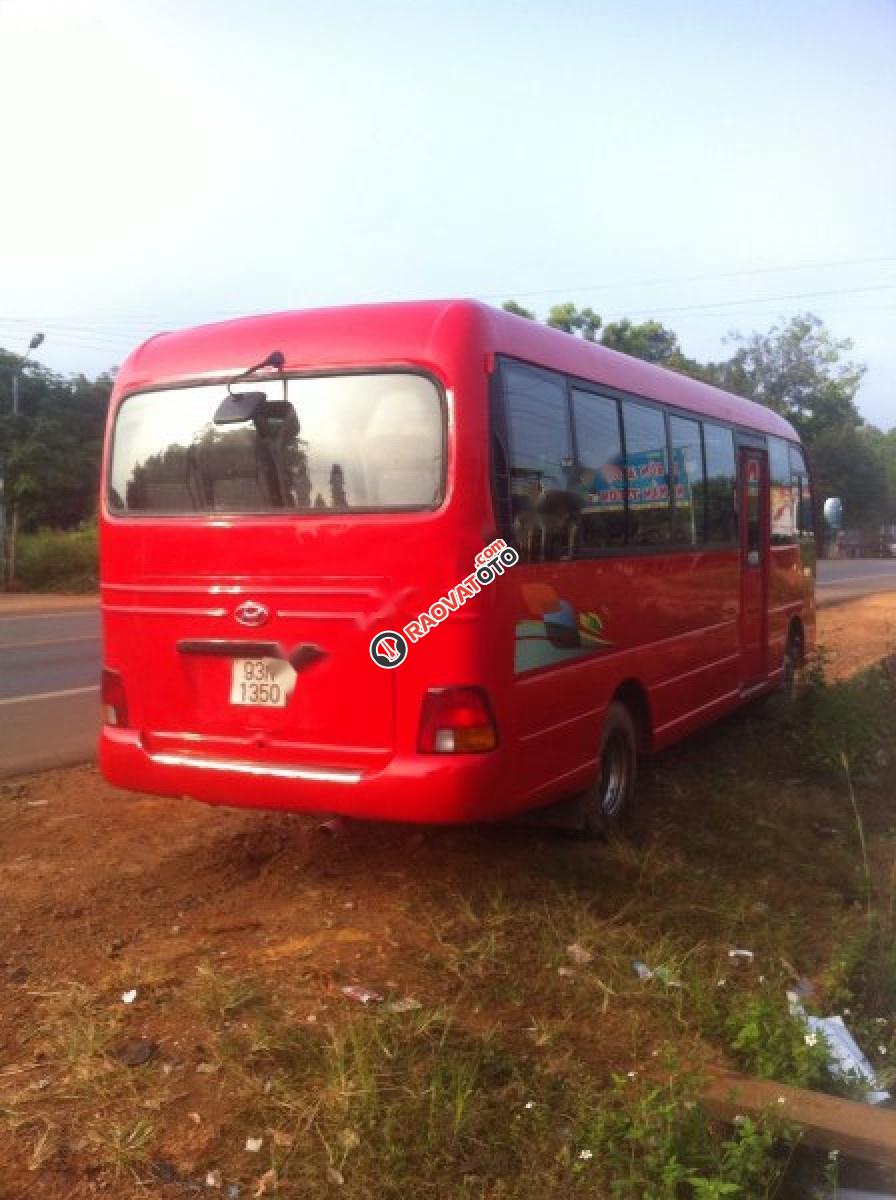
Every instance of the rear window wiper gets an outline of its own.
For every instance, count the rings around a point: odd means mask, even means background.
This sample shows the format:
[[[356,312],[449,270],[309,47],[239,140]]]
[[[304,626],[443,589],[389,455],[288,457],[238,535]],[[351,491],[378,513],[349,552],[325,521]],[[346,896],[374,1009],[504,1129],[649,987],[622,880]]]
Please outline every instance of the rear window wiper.
[[[231,389],[234,384],[265,368],[272,368],[278,371],[282,370],[286,359],[280,350],[274,350],[265,359],[240,373],[226,383],[227,394],[216,410],[213,420],[215,425],[224,425],[242,423],[262,415],[276,419],[286,418],[292,406],[285,401],[269,401],[266,393],[262,391],[254,391],[234,394]]]

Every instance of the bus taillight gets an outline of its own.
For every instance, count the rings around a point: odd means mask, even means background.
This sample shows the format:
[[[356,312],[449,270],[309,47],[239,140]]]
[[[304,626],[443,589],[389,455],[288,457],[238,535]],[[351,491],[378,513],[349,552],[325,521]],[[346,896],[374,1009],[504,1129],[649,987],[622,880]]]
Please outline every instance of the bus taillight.
[[[497,745],[497,729],[485,690],[477,687],[448,687],[439,689],[431,689],[425,694],[421,715],[418,749],[420,753],[480,753],[495,749]]]
[[[121,675],[117,672],[105,667],[102,672],[101,689],[101,699],[104,723],[118,727],[126,727],[128,723],[128,713],[126,695]]]

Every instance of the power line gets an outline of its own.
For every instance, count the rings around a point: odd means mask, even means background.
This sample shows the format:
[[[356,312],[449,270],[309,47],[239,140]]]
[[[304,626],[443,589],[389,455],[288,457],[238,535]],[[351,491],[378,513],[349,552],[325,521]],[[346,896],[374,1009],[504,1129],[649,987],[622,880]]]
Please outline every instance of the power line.
[[[563,294],[573,292],[610,290],[730,278],[808,270],[835,268],[840,266],[865,265],[896,262],[896,256],[835,260],[773,267],[753,268],[686,276],[679,276],[568,287],[524,291],[506,290],[501,293],[482,294],[482,299],[491,299],[513,297],[528,297]]]
[[[828,296],[837,296],[896,289],[896,283],[855,288],[796,293],[772,296],[745,298],[691,305],[669,306],[656,305],[648,309],[628,310],[621,310],[617,313],[607,314],[611,318],[629,316],[642,316],[654,313],[668,313],[707,310],[729,307],[737,308],[756,303],[765,303],[809,299]]]
[[[19,336],[19,325],[38,323],[51,332],[55,342],[98,351],[116,348],[127,348],[145,339],[153,330],[149,328],[139,330],[133,327],[114,329],[106,324],[79,324],[28,317],[0,317],[0,326],[12,332],[6,336]],[[626,317],[647,317],[658,314],[677,313],[689,313],[712,315],[719,309],[729,309],[746,313],[755,305],[844,296],[896,289],[896,282],[852,288],[842,288],[733,299],[682,305],[653,305],[647,308],[619,310],[604,314],[605,320],[614,320]],[[839,311],[860,311],[846,308]],[[896,261],[880,259],[871,261]]]
[[[884,305],[863,305],[844,307],[825,305],[816,306],[821,312],[842,315],[854,314],[869,312],[889,312],[896,311],[896,304]],[[764,316],[779,317],[783,316],[780,309],[770,308],[760,308],[754,309],[746,307],[735,311],[740,316]],[[705,317],[713,317],[717,315],[713,310],[703,310],[690,313],[682,316]]]
[[[587,291],[600,291],[772,274],[860,265],[870,265],[896,262],[896,255],[832,260],[775,266],[747,268],[729,271],[648,279],[610,282],[522,291],[513,289],[505,289],[500,292],[478,293],[482,299],[502,299],[510,296],[525,297]],[[95,318],[91,323],[91,328],[107,328],[111,326],[130,328],[130,322],[169,322],[177,318],[209,320],[245,315],[245,310],[169,310],[163,313],[118,313],[113,316]],[[64,322],[69,314],[45,314],[38,316],[0,317],[0,323],[25,324],[42,321],[47,324],[59,315]],[[151,333],[156,327],[151,325],[146,327]]]

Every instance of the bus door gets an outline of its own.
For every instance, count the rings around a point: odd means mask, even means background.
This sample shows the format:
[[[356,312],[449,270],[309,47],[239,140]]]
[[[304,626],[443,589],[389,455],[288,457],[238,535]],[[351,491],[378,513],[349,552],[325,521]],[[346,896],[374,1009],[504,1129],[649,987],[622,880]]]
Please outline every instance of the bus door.
[[[739,453],[739,515],[741,572],[740,615],[741,683],[745,688],[763,682],[767,677],[768,503],[768,463],[766,450],[741,446]]]

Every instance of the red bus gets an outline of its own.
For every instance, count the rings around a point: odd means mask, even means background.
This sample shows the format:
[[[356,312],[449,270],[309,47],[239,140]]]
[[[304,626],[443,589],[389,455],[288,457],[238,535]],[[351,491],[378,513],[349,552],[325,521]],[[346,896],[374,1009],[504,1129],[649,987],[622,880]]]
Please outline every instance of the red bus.
[[[578,795],[588,827],[601,828],[622,814],[631,797],[638,754],[657,750],[784,682],[814,642],[813,506],[806,462],[793,427],[770,410],[696,381],[471,301],[445,301],[296,312],[236,320],[152,337],[120,369],[111,404],[102,482],[101,565],[105,655],[101,763],[106,779],[124,788],[209,802],[419,822],[461,822],[502,817]]]

